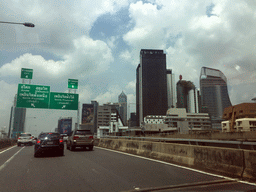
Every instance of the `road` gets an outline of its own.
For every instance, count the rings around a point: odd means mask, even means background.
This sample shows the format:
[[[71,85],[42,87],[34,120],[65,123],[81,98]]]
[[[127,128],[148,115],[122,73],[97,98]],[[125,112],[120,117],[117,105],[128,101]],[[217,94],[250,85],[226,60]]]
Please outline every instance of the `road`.
[[[57,156],[51,154],[38,158],[33,158],[33,146],[19,147],[15,146],[8,150],[0,152],[0,192],[27,191],[67,191],[71,192],[76,191],[84,191],[88,192],[95,191],[125,191],[157,187],[159,191],[171,191],[171,187],[178,185],[182,187],[174,190],[179,191],[218,191],[222,190],[235,191],[248,191],[256,188],[256,185],[225,180],[227,183],[217,182],[225,179],[223,178],[198,172],[158,161],[138,157],[95,147],[93,151],[86,151],[79,149],[75,151],[70,151],[65,149],[65,156]],[[202,186],[190,186],[198,182],[202,182]],[[165,189],[161,186],[169,186],[170,189]],[[210,185],[211,182],[216,182],[218,184]],[[184,186],[190,187],[184,189]]]

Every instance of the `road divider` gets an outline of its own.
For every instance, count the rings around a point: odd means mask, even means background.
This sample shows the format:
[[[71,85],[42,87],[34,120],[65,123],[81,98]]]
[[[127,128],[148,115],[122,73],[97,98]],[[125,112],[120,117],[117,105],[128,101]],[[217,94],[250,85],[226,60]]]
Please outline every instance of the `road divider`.
[[[208,171],[225,175],[232,177],[239,178],[245,178],[256,182],[256,152],[254,151],[238,149],[226,148],[203,146],[199,146],[182,144],[178,144],[161,142],[143,141],[123,139],[115,139],[103,138],[94,143],[96,146],[107,148],[125,152],[150,158],[156,159],[171,163],[183,165],[195,168],[201,170]]]

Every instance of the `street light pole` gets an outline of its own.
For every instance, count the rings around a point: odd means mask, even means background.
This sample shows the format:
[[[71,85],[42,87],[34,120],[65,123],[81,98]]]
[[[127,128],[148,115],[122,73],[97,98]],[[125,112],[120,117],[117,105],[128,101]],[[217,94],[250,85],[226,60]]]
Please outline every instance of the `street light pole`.
[[[22,23],[8,22],[0,21],[0,23],[13,24],[18,24],[23,25],[27,27],[34,27],[36,26],[32,23],[26,23],[28,22]]]

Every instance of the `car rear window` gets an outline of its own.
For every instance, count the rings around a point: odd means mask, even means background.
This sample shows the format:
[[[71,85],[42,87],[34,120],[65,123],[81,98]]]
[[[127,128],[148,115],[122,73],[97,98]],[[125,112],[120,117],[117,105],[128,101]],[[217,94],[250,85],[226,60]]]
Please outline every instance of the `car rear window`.
[[[58,133],[41,133],[39,136],[39,138],[45,138],[43,137],[54,138],[60,138],[60,134]]]
[[[19,136],[24,137],[28,137],[32,135],[30,134],[24,134],[24,133]]]
[[[76,135],[91,135],[92,134],[90,130],[77,130],[75,134]]]

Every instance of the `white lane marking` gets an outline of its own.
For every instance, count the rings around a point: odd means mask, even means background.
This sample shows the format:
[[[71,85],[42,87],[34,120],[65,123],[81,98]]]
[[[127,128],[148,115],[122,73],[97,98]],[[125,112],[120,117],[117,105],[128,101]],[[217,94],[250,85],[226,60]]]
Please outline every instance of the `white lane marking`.
[[[152,159],[145,157],[140,156],[127,153],[119,151],[117,151],[105,148],[95,146],[95,148],[97,148],[107,150],[118,153],[127,155],[140,158],[143,159],[152,161],[168,165],[174,166],[180,168],[186,169],[192,171],[204,174],[217,177],[238,182],[247,184],[251,185],[256,186],[256,183],[252,183],[245,181],[241,181],[241,180],[228,177],[220,175],[209,173],[202,171],[191,168],[178,165],[162,161],[158,160]]]
[[[25,147],[23,147],[11,157],[2,165],[0,167],[0,172],[14,157]]]
[[[11,147],[5,150],[0,152],[0,154],[5,152],[17,146],[12,146],[14,147]]]

